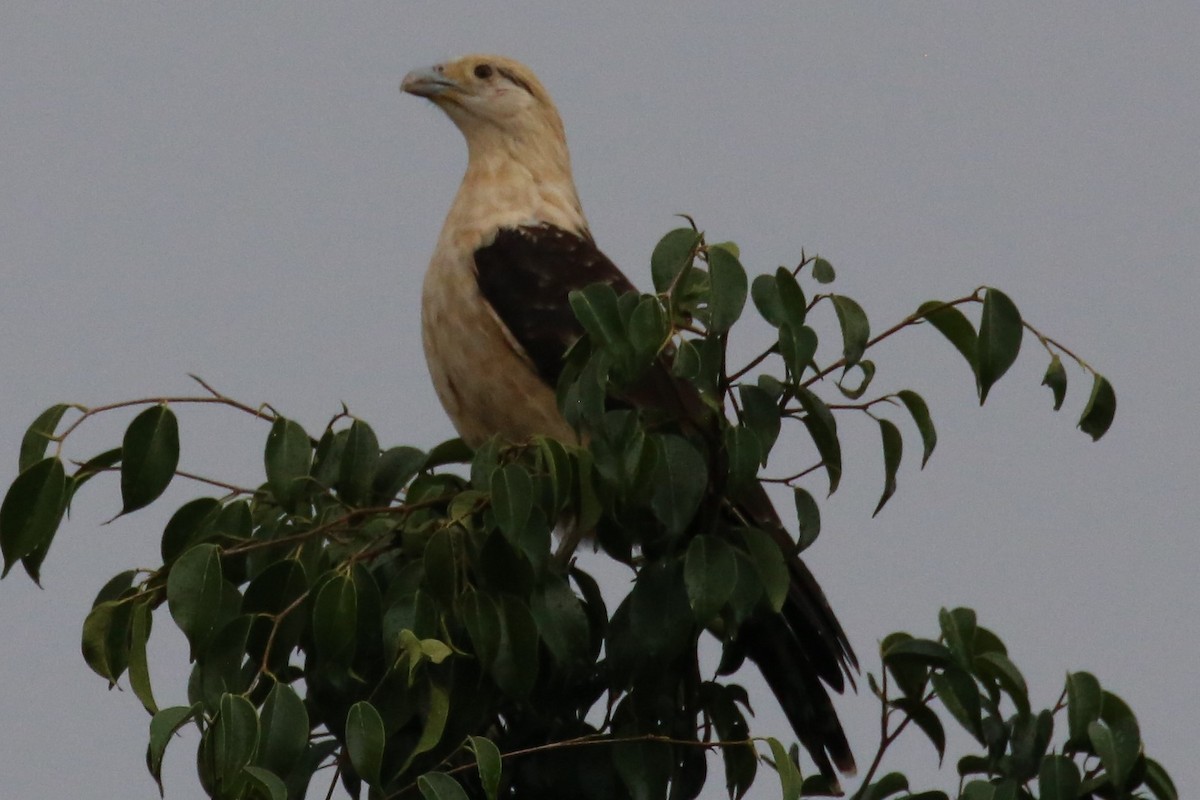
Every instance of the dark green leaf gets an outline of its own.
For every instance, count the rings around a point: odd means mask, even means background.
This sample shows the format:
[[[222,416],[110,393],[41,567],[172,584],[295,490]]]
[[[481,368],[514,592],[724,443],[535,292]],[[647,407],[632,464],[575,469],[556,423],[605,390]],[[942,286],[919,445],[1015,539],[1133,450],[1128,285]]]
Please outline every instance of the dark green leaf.
[[[287,786],[279,776],[269,770],[254,766],[246,766],[243,771],[250,779],[250,785],[255,786],[271,800],[287,800],[288,796]]]
[[[890,421],[883,419],[878,420],[881,432],[885,472],[885,487],[873,515],[877,515],[896,490],[896,475],[901,461],[903,444],[901,435],[898,428]]]
[[[671,750],[660,743],[652,742],[619,742],[613,746],[612,759],[618,775],[628,790],[628,796],[634,800],[655,800],[666,796],[666,790],[672,767]]]
[[[469,590],[463,596],[461,602],[461,615],[475,654],[483,668],[490,668],[498,652],[502,630],[502,622],[499,609],[491,595]]]
[[[267,438],[264,459],[267,481],[275,498],[285,510],[292,511],[308,480],[313,454],[308,435],[297,422],[278,416],[273,423]]]
[[[799,800],[801,794],[802,778],[799,770],[780,741],[773,737],[767,737],[767,741],[772,753],[772,759],[780,780],[782,800]]]
[[[152,716],[159,710],[153,696],[147,663],[146,646],[151,631],[152,621],[152,610],[149,602],[140,602],[133,607],[128,665],[130,685],[135,695]]]
[[[1150,790],[1157,800],[1178,800],[1178,792],[1170,776],[1162,766],[1155,759],[1145,758],[1146,772],[1144,783]]]
[[[1081,780],[1079,769],[1071,759],[1061,755],[1047,755],[1043,760],[1039,771],[1038,780],[1039,796],[1040,800],[1076,800]]]
[[[977,336],[973,325],[956,307],[948,306],[941,301],[928,301],[919,307],[915,316],[924,318],[948,339],[963,356],[974,371],[976,367],[976,344]]]
[[[358,701],[351,706],[347,715],[345,734],[347,754],[355,770],[369,785],[377,787],[380,783],[380,773],[383,757],[385,734],[383,722],[378,712],[372,704],[366,701]]]
[[[130,644],[130,630],[132,619],[132,603],[110,599],[94,606],[86,617],[83,627],[81,647],[84,658],[90,668],[113,685],[124,671],[128,663]]]
[[[514,595],[504,594],[500,603],[501,627],[497,653],[492,665],[493,677],[504,692],[514,699],[525,699],[536,684],[538,669],[538,637],[536,623],[528,607]]]
[[[426,470],[431,470],[448,464],[463,463],[470,463],[474,451],[460,438],[454,438],[441,443],[428,452],[425,462],[422,468]]]
[[[679,533],[685,530],[695,515],[708,482],[706,465],[703,457],[695,446],[682,437],[674,435],[665,435],[661,437],[662,455],[655,470],[655,482],[651,500],[651,507],[655,515],[672,533]]]
[[[122,513],[128,513],[148,505],[160,496],[174,477],[179,457],[179,441],[178,424],[174,413],[165,405],[157,405],[146,409],[135,417],[126,430],[122,443],[121,490],[123,505]]]
[[[888,646],[884,648],[881,655],[885,664],[902,661],[914,662],[929,667],[943,667],[949,665],[953,660],[953,655],[947,647],[931,640],[906,637],[897,639],[893,642],[885,641]]]
[[[903,697],[889,701],[892,706],[899,709],[907,715],[912,721],[927,737],[934,746],[938,754],[940,766],[944,756],[946,744],[946,737],[944,729],[940,720],[935,712],[918,697]]]
[[[693,538],[687,550],[684,569],[684,575],[688,598],[698,623],[705,624],[718,613],[728,600],[733,590],[732,578],[735,574],[736,566],[733,552],[729,545],[716,536],[702,534]]]
[[[761,449],[762,464],[765,465],[768,456],[778,437],[781,426],[781,415],[777,401],[766,391],[755,385],[745,384],[738,387],[742,406],[744,424],[756,433]]]
[[[656,291],[660,293],[665,292],[669,289],[679,273],[692,263],[694,252],[701,239],[701,234],[690,228],[680,228],[668,232],[656,245],[651,256],[651,270],[653,283]]]
[[[942,671],[933,673],[930,678],[933,687],[939,699],[964,728],[982,742],[981,723],[981,704],[978,686],[970,675],[960,668],[950,665]]]
[[[897,771],[885,775],[868,786],[861,794],[861,800],[881,800],[908,789],[908,782],[906,777]]]
[[[427,455],[416,447],[399,446],[388,449],[381,455],[372,488],[373,502],[382,505],[390,504],[418,473],[427,459]]]
[[[317,595],[313,610],[312,634],[318,652],[322,658],[343,664],[349,663],[355,650],[357,627],[357,593],[355,583],[347,576],[339,574],[324,583]]]
[[[166,748],[176,731],[199,713],[200,704],[185,707],[181,706],[162,709],[153,716],[149,728],[149,740],[147,754],[147,767],[162,791],[161,772],[162,760]]]
[[[0,505],[0,547],[4,562],[2,575],[6,575],[16,561],[34,552],[45,552],[60,522],[65,505],[66,479],[62,462],[57,458],[45,458],[23,471],[13,482]]]
[[[812,272],[813,278],[822,284],[829,284],[835,280],[835,272],[830,262],[817,256],[813,261],[812,266]]]
[[[745,304],[748,286],[746,273],[736,255],[723,248],[713,246],[707,252],[711,284],[708,327],[711,332],[722,333],[728,331],[740,316]]]
[[[490,739],[480,736],[469,736],[471,748],[475,754],[481,784],[488,800],[497,800],[502,768],[501,754],[496,746]]]
[[[755,485],[759,467],[762,461],[762,447],[755,431],[746,426],[728,426],[724,433],[728,464],[728,490],[735,495],[748,488]]]
[[[803,420],[821,457],[829,478],[829,494],[835,492],[840,481],[842,469],[841,449],[835,420],[827,405],[815,394],[807,389],[798,389],[796,395],[805,413]]]
[[[587,617],[578,597],[571,589],[565,578],[549,577],[532,594],[530,600],[530,610],[541,637],[560,665],[571,667],[582,664],[589,655],[589,626]]]
[[[756,277],[751,283],[750,294],[753,302],[763,319],[776,328],[786,320],[779,294],[778,285],[774,276],[764,274]]]
[[[178,627],[185,633],[191,646],[193,659],[203,653],[219,628],[225,621],[224,595],[225,587],[219,550],[214,544],[199,544],[189,549],[171,566],[167,582],[167,595],[169,610]]]
[[[790,573],[779,545],[767,532],[754,528],[744,528],[741,532],[769,605],[774,611],[779,612],[782,608],[790,588]],[[733,576],[732,570],[725,580],[730,580]]]
[[[47,447],[55,433],[58,423],[70,406],[66,404],[57,404],[47,409],[39,415],[26,431],[20,443],[18,472],[23,472],[44,458]]]
[[[937,434],[927,406],[923,398],[915,392],[910,390],[902,390],[896,394],[908,410],[916,425],[923,444],[923,455],[921,465],[922,469],[932,455],[937,443]]]
[[[251,763],[257,749],[259,735],[258,720],[254,707],[245,697],[233,694],[224,694],[220,700],[218,713],[209,731],[214,772],[218,787],[236,784],[244,768]]]
[[[807,311],[807,302],[798,281],[791,271],[783,267],[779,267],[776,271],[775,278],[779,301],[783,317],[782,322],[789,324],[793,329],[798,330],[804,327]]]
[[[624,341],[625,326],[620,314],[617,294],[610,285],[599,283],[570,293],[568,299],[574,314],[597,346],[612,346]]]
[[[829,295],[835,307],[843,338],[843,354],[847,366],[855,364],[860,360],[870,338],[870,330],[867,316],[859,304],[851,298],[841,295]]]
[[[1095,441],[1102,437],[1108,430],[1114,417],[1116,408],[1116,397],[1112,386],[1104,376],[1095,374],[1091,394],[1079,421],[1079,427]]]
[[[939,611],[939,625],[943,639],[959,665],[966,669],[971,669],[974,655],[974,644],[977,627],[976,613],[971,609],[962,607],[949,610],[944,608]]]
[[[810,546],[818,537],[821,527],[821,520],[819,507],[816,501],[809,492],[800,487],[794,487],[794,498],[799,530],[798,551],[802,551]]]
[[[1100,749],[1093,734],[1095,725],[1089,723],[1088,734],[1115,786],[1122,787],[1128,782],[1142,753],[1142,745],[1139,728],[1136,718],[1127,704],[1114,694],[1106,691],[1102,693],[1101,720],[1107,735],[1100,738],[1107,739],[1106,746],[1111,745],[1111,758],[1107,758],[1104,751]]]
[[[416,757],[431,750],[441,741],[450,711],[450,699],[447,690],[435,683],[430,683],[427,710],[424,716],[424,723],[421,735],[413,750],[406,759],[399,772],[405,772]]]
[[[1018,355],[1023,333],[1023,327],[1020,313],[1011,299],[998,290],[989,287],[985,293],[976,350],[977,377],[980,402],[984,402],[991,387],[1011,367]]]
[[[1047,386],[1051,389],[1054,399],[1054,411],[1060,410],[1065,398],[1067,387],[1067,374],[1059,356],[1055,353],[1051,359],[1042,381],[1042,385]]]
[[[842,375],[836,382],[837,387],[847,399],[856,400],[862,397],[870,386],[876,371],[874,362],[867,359],[860,359],[853,367],[848,366],[843,370]],[[855,367],[861,374],[861,380],[857,386],[848,386],[845,379]]]
[[[778,348],[793,381],[798,382],[806,369],[813,365],[813,360],[818,344],[818,340],[814,331],[807,326],[801,325],[797,326],[790,323],[785,323],[779,327],[778,336]]]
[[[492,472],[491,480],[492,501],[497,523],[501,529],[513,542],[517,541],[528,523],[533,505],[533,483],[526,469],[517,464],[509,464]]]
[[[991,680],[1008,694],[1019,711],[1028,713],[1030,709],[1027,684],[1016,665],[1004,654],[996,652],[986,652],[976,656],[974,664],[977,673]]]
[[[222,508],[220,501],[214,498],[205,497],[192,500],[180,507],[172,516],[165,527],[161,543],[161,556],[165,565],[169,565],[193,544],[197,543],[197,537],[203,529],[203,524]]]
[[[427,772],[418,777],[417,782],[420,791],[425,800],[469,800],[469,797],[459,783],[451,776],[443,772]]]
[[[1082,671],[1067,674],[1067,705],[1069,732],[1068,747],[1077,748],[1086,747],[1088,743],[1088,727],[1090,723],[1100,718],[1100,714],[1103,697],[1102,689],[1098,681],[1092,674]]]
[[[336,487],[342,498],[352,505],[364,504],[369,500],[380,458],[380,449],[376,435],[367,423],[356,418],[351,424],[341,456]]]
[[[290,685],[275,682],[263,705],[261,716],[262,739],[256,761],[264,767],[279,775],[288,775],[304,753],[308,741],[310,726],[309,717],[303,701]]]

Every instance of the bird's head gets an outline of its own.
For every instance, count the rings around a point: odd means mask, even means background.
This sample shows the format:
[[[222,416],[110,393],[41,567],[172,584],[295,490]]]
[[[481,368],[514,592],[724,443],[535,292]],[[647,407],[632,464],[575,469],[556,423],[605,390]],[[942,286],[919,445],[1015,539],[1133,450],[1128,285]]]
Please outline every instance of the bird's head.
[[[565,148],[565,138],[560,117],[548,93],[529,68],[511,59],[499,56],[474,54],[409,72],[402,81],[401,91],[430,99],[449,116],[465,136],[471,149],[491,149],[498,145],[509,150],[520,150],[524,146]]]

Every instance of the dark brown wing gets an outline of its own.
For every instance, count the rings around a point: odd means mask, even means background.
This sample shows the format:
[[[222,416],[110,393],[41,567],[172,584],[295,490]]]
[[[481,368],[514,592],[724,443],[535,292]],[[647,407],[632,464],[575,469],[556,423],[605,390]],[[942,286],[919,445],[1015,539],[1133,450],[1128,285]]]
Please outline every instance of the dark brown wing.
[[[794,552],[794,546],[761,485],[747,492],[734,514],[774,536],[788,560],[792,584],[781,614],[763,613],[745,622],[739,631],[738,642],[763,675],[797,735],[824,774],[835,778],[833,765],[847,774],[854,771],[854,760],[825,685],[840,692],[857,663],[847,639],[814,577]],[[555,387],[562,370],[564,354],[585,332],[569,306],[568,293],[598,282],[608,283],[620,295],[637,289],[595,245],[590,237],[545,224],[501,229],[493,241],[474,253],[480,292],[532,361],[542,379]],[[644,383],[626,399],[635,404],[664,410],[670,415],[699,422],[700,429],[710,428],[711,414],[692,385],[673,378],[664,363],[653,365]]]

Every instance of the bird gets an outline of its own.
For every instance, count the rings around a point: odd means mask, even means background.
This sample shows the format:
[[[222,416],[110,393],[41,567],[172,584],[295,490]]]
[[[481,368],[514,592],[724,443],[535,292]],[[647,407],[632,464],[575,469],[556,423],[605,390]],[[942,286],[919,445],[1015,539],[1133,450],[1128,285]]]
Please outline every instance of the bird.
[[[637,291],[633,283],[596,247],[574,183],[563,122],[547,90],[527,66],[500,55],[473,54],[411,71],[402,80],[401,91],[432,101],[460,129],[469,152],[465,174],[448,212],[424,278],[421,302],[423,348],[436,394],[461,438],[474,448],[494,436],[519,444],[539,435],[579,444],[580,435],[560,413],[555,390],[567,350],[585,334],[569,305],[570,292],[606,282],[618,294]],[[822,773],[836,784],[837,772],[853,775],[856,763],[827,690],[843,691],[858,665],[847,637],[814,577],[796,554],[794,545],[761,485],[756,483],[737,510],[777,540],[789,566],[790,588],[780,613],[766,609],[743,622],[737,634],[739,648],[756,664],[800,740]],[[690,384],[673,377],[662,359],[649,367],[649,377],[625,401],[640,407],[658,405],[703,427],[703,415],[711,413]]]

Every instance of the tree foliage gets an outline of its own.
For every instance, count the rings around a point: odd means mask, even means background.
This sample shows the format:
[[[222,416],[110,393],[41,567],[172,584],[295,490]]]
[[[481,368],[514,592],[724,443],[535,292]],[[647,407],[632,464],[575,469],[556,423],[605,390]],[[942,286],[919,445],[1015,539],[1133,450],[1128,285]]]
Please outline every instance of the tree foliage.
[[[198,379],[204,394],[119,402],[104,406],[54,405],[34,421],[21,444],[19,471],[0,508],[0,538],[5,574],[19,562],[35,581],[64,514],[83,484],[102,473],[118,473],[123,516],[155,502],[175,477],[186,476],[211,491],[177,508],[162,532],[160,568],[122,572],[102,587],[82,627],[86,663],[111,685],[123,679],[150,715],[147,766],[156,781],[174,732],[187,725],[199,729],[198,774],[205,792],[215,798],[300,798],[323,765],[352,793],[373,798],[543,796],[606,798],[693,798],[708,779],[706,751],[720,750],[729,795],[740,798],[768,764],[785,799],[834,790],[819,774],[803,778],[797,746],[750,733],[747,692],[732,679],[741,659],[731,643],[740,623],[756,611],[781,608],[789,579],[781,551],[763,532],[712,513],[759,480],[785,485],[794,493],[798,552],[813,544],[822,528],[814,479],[832,494],[843,478],[838,417],[864,413],[878,424],[884,478],[876,514],[896,491],[906,436],[915,441],[923,467],[938,443],[929,405],[912,389],[876,391],[872,347],[903,330],[930,326],[951,343],[971,368],[981,404],[1032,335],[1051,359],[1044,379],[1060,409],[1068,386],[1064,361],[1074,362],[1094,384],[1078,426],[1098,440],[1112,423],[1116,398],[1108,381],[1065,347],[1025,322],[1011,299],[991,286],[950,301],[931,301],[876,336],[860,303],[826,289],[836,278],[829,261],[802,255],[799,264],[749,279],[733,243],[710,243],[692,226],[668,232],[650,256],[655,294],[619,296],[602,284],[571,295],[571,305],[587,333],[570,352],[558,390],[562,411],[587,437],[586,447],[542,438],[518,446],[492,441],[473,452],[454,439],[425,452],[410,446],[381,447],[369,423],[342,410],[314,437],[295,419],[228,398]],[[902,773],[880,771],[886,748],[906,729],[918,729],[944,756],[947,721],[965,729],[983,750],[958,761],[958,796],[965,798],[1177,796],[1164,769],[1144,754],[1134,714],[1089,673],[1071,673],[1059,702],[1035,713],[1025,681],[1000,640],[966,609],[942,610],[936,639],[893,634],[881,643],[881,670],[867,681],[881,705],[881,745],[854,797],[948,797],[941,791],[913,792]],[[215,404],[261,419],[266,429],[262,485],[247,488],[181,471],[177,409],[195,403]],[[720,414],[721,437],[696,437],[681,423],[613,403],[659,358]],[[159,705],[145,652],[155,619],[173,622],[187,638],[192,664],[186,697]],[[631,572],[630,590],[610,610],[594,578],[554,545],[553,529],[564,519]],[[92,417],[140,407],[119,446],[79,463],[64,455],[70,434]],[[728,365],[727,338],[750,304],[771,331],[771,344],[740,369]],[[728,646],[715,675],[702,672],[696,645],[706,630]],[[771,454],[810,452],[812,465],[790,476],[770,472]]]

